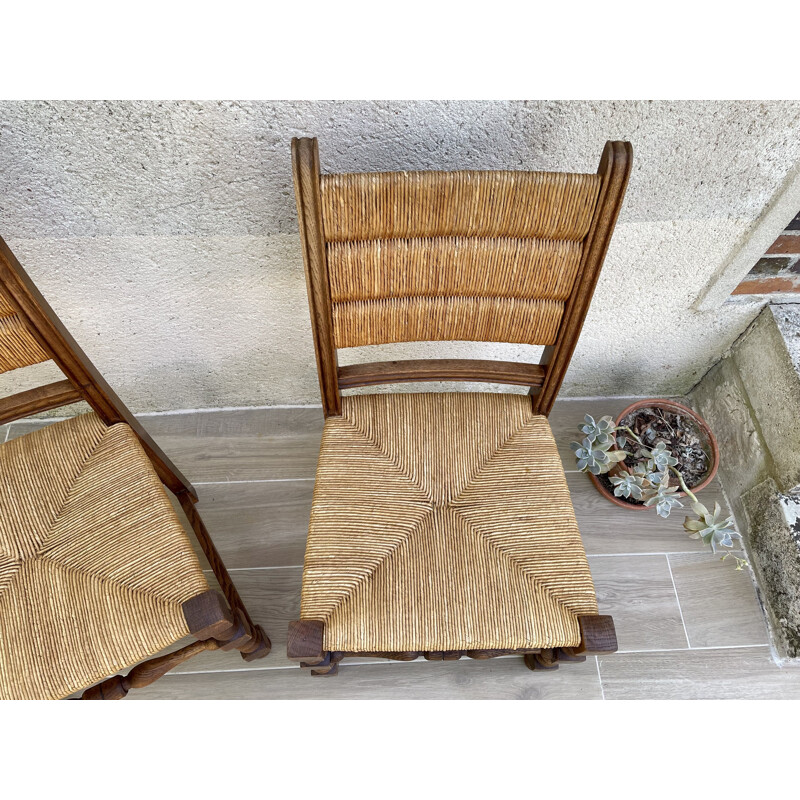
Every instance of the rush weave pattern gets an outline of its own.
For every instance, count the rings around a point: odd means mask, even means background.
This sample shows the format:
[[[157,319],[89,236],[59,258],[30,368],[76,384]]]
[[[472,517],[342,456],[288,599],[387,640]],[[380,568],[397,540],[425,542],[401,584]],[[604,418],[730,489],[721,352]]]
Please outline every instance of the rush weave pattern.
[[[332,310],[334,335],[337,346],[346,347],[395,342],[424,341],[494,341],[548,345],[555,342],[565,303],[559,301],[504,298],[442,297],[419,298],[402,298],[397,300],[361,301],[333,304]]]
[[[321,201],[336,347],[349,347],[403,341],[463,340],[552,345],[580,268],[584,239],[589,229],[600,187],[599,175],[512,171],[461,171],[339,174],[321,176]]]
[[[303,577],[301,618],[325,621],[325,650],[351,652],[545,648],[577,646],[581,641],[576,616],[598,613],[595,593],[557,449],[546,418],[533,415],[528,396],[482,393],[357,395],[343,398],[343,416],[326,419],[317,471]]]
[[[65,697],[148,657],[189,634],[181,604],[209,588],[199,562],[156,474],[133,431],[125,424],[106,425],[93,413],[48,426],[0,446],[0,699],[43,699]]]
[[[19,318],[16,312],[0,292],[0,373],[46,361],[50,359],[49,355],[44,351]]]
[[[405,171],[321,175],[321,197],[326,241],[454,236],[493,237],[531,237],[580,241],[588,232],[601,183],[598,174],[515,171],[481,171],[423,172]]]

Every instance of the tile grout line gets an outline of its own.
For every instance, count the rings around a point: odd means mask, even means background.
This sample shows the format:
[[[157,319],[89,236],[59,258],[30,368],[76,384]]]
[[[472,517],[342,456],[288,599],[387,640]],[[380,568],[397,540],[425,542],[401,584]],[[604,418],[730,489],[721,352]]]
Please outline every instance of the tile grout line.
[[[769,644],[750,644],[743,645],[703,646],[691,648],[675,648],[669,649],[618,651],[615,655],[629,655],[659,653],[675,653],[722,650],[769,648]],[[164,677],[179,677],[183,675],[211,674],[222,673],[248,673],[284,670],[301,669],[295,664],[288,664],[280,666],[240,668],[233,669],[190,670],[178,672],[173,671],[166,673]],[[423,658],[419,658],[412,661],[395,661],[388,659],[378,659],[368,662],[341,662],[344,667],[360,667],[387,664],[400,665],[423,664],[432,663]],[[601,690],[605,700],[599,661],[599,657],[595,656],[598,674],[601,684]],[[520,658],[520,655],[504,655],[491,660]],[[469,658],[464,658],[464,662],[470,662]]]
[[[601,692],[601,700],[605,701],[605,697],[604,690],[600,668],[599,661],[599,657],[595,656],[596,665],[598,678],[600,686]]]
[[[694,555],[703,554],[702,552],[694,551],[682,551],[680,552],[661,552],[610,554],[591,554],[587,558],[612,558],[616,557],[633,558],[644,556]],[[240,567],[238,568],[232,567],[227,568],[229,572],[240,571],[257,571],[279,569],[299,569],[303,567],[302,563],[298,564],[258,566]],[[213,575],[213,570],[205,569],[203,571]]]
[[[669,558],[669,554],[664,553],[666,560],[678,607],[680,616],[686,639],[688,648],[691,649],[691,645],[682,610],[676,586],[673,575]]]

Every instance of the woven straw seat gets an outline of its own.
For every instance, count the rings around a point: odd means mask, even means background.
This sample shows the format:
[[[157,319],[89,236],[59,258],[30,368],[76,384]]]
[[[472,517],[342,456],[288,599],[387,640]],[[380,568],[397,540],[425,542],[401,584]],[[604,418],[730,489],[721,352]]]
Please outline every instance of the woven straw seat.
[[[577,615],[598,613],[595,593],[557,449],[545,417],[533,415],[528,397],[504,394],[451,393],[447,394],[368,395],[342,398],[342,415],[326,420],[317,474],[305,560],[301,618],[323,620],[326,651],[448,651],[574,647],[581,641]]]
[[[93,413],[48,426],[0,446],[0,699],[62,698],[163,649],[189,634],[181,604],[209,588],[187,536],[140,442],[127,424],[107,425]]]

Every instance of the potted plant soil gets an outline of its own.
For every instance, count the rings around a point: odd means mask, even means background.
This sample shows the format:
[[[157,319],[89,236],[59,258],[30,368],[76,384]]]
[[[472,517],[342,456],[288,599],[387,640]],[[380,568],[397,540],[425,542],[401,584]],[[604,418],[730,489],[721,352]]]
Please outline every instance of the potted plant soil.
[[[733,547],[733,538],[742,538],[733,528],[733,518],[723,518],[718,503],[711,512],[697,500],[696,494],[712,480],[718,468],[719,452],[715,437],[706,422],[688,407],[670,400],[653,399],[636,402],[622,411],[615,422],[609,415],[596,420],[588,414],[579,429],[583,435],[582,441],[570,444],[576,456],[578,469],[588,474],[598,491],[621,508],[636,510],[652,508],[662,517],[668,517],[672,509],[685,505],[679,498],[688,497],[697,518],[686,517],[684,527],[691,538],[700,538],[716,552],[716,546]],[[746,564],[745,560],[734,557],[739,569]]]

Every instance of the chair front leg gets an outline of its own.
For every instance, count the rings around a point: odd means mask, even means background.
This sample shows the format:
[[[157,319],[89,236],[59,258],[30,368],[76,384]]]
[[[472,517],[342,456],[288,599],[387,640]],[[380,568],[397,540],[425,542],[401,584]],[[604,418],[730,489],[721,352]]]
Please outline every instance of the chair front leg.
[[[219,642],[221,650],[239,650],[244,660],[251,661],[264,657],[270,652],[271,643],[260,626],[253,626],[249,617],[238,609],[231,610],[223,597],[215,590],[208,590],[183,603],[182,610],[190,633],[198,639],[203,641],[213,639]]]

